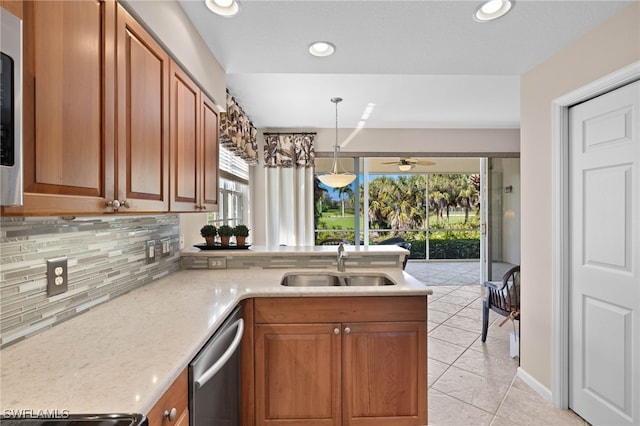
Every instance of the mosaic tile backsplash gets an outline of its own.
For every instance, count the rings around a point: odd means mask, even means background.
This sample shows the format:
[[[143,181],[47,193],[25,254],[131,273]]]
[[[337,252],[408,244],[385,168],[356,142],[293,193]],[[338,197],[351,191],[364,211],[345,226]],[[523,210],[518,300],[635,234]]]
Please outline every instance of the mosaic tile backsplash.
[[[0,217],[0,347],[4,347],[42,331],[98,305],[180,269],[179,238],[179,220],[177,215],[146,215],[138,216],[79,217],[70,221],[55,217]],[[68,292],[47,298],[47,259],[66,257],[68,261]],[[145,253],[145,241],[155,240],[155,262],[147,263]],[[161,238],[170,240],[170,254],[164,258],[161,254]]]

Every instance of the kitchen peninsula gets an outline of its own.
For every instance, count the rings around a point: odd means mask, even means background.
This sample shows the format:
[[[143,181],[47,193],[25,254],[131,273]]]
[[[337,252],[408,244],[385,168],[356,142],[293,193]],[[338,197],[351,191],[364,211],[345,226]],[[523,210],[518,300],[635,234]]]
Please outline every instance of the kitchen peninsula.
[[[268,353],[259,339],[274,327],[289,327],[294,323],[309,326],[311,322],[327,323],[313,305],[304,305],[309,301],[324,303],[322,310],[333,309],[338,316],[329,322],[331,336],[345,342],[349,332],[361,326],[374,327],[358,334],[361,343],[396,321],[405,328],[414,323],[419,331],[405,329],[400,337],[416,347],[418,373],[416,394],[425,400],[419,401],[421,416],[426,420],[426,298],[432,291],[400,269],[405,250],[392,245],[365,248],[347,247],[346,271],[386,275],[395,285],[373,286],[339,286],[289,287],[279,284],[285,274],[302,269],[306,273],[335,271],[336,247],[287,247],[200,251],[194,248],[186,249],[182,256],[184,269],[115,299],[39,334],[0,350],[2,391],[0,407],[3,411],[23,409],[44,410],[67,410],[72,413],[114,413],[131,412],[147,414],[213,334],[228,314],[239,304],[243,305],[247,331],[243,348],[255,348],[248,358],[256,365],[243,365],[243,372],[255,377],[255,404],[258,416],[270,408],[261,403],[258,389],[269,390],[258,371]],[[208,269],[212,258],[225,258],[226,269]],[[356,356],[354,345],[343,343],[342,356]],[[420,424],[414,419],[404,424]],[[261,264],[270,258],[271,264]],[[407,408],[416,412],[417,406]],[[284,317],[277,317],[285,309]]]

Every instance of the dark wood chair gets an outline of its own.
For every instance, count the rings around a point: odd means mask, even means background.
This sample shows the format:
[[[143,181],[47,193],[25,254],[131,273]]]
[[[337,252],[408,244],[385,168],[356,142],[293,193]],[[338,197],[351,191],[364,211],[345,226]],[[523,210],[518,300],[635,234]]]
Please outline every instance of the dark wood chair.
[[[378,245],[396,245],[405,249],[411,252],[412,244],[400,237],[394,237],[375,243]],[[404,258],[403,265],[403,270],[405,269],[409,258],[409,254]]]
[[[341,243],[348,245],[349,245],[353,244],[349,241],[344,239],[338,238],[329,238],[318,242],[318,245],[327,246],[325,245],[333,246],[337,246]]]
[[[486,290],[486,296],[483,303],[483,317],[482,342],[486,341],[489,322],[489,309],[507,318],[511,318],[515,320],[520,320],[520,266],[518,265],[508,270],[503,276],[502,281],[488,281],[484,283]]]

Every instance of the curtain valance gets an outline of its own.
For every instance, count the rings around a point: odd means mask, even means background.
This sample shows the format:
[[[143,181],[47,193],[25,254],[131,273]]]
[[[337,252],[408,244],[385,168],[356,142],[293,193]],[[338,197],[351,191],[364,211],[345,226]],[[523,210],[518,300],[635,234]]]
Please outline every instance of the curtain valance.
[[[256,165],[258,161],[257,131],[250,121],[248,117],[237,103],[235,99],[227,92],[226,97],[226,112],[220,114],[220,141],[223,146],[228,149],[251,165]]]
[[[314,166],[315,157],[314,144],[316,133],[264,133],[264,155],[265,167],[300,168],[309,168]]]

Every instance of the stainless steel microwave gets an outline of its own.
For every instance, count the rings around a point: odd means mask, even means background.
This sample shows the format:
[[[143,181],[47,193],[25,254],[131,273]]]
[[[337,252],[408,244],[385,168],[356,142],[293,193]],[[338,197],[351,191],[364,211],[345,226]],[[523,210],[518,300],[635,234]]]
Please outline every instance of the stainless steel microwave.
[[[22,205],[23,193],[22,152],[22,73],[23,39],[22,20],[0,7],[0,206],[11,206]]]

